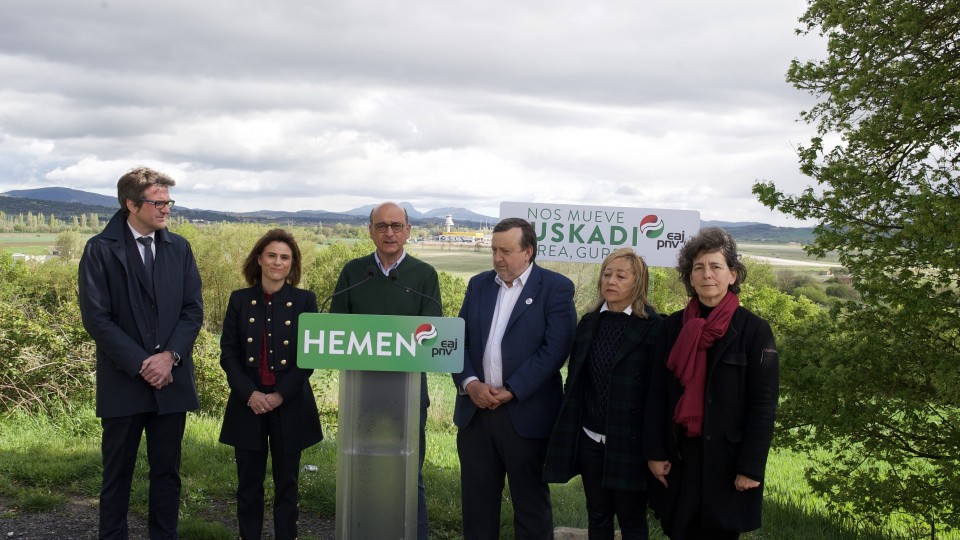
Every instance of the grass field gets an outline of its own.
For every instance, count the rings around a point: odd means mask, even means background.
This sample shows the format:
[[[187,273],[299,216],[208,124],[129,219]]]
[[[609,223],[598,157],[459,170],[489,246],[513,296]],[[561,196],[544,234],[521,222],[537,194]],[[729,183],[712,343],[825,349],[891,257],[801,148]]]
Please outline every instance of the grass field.
[[[16,413],[0,419],[0,495],[17,500],[19,512],[62,502],[70,496],[96,497],[100,482],[99,425],[91,406],[81,406],[70,414],[51,418]],[[811,494],[802,474],[808,458],[774,446],[769,462],[764,505],[764,528],[743,537],[758,539],[848,539],[911,538],[911,533],[891,524],[875,530],[875,524],[838,519],[829,504]],[[431,401],[425,471],[433,539],[461,538],[459,464],[456,451],[456,429],[451,422],[455,390],[448,374],[429,374]],[[231,449],[217,442],[221,417],[190,414],[184,443],[182,515],[186,523],[202,523],[215,509],[234,511],[233,495],[235,472]],[[325,441],[305,451],[302,463],[317,465],[318,471],[301,474],[302,511],[333,517],[335,510],[336,416],[336,374],[318,371],[314,378],[324,419]],[[491,267],[489,248],[435,246],[410,243],[408,251],[439,269],[466,279]],[[579,478],[564,485],[552,486],[555,525],[584,528],[586,518]],[[744,254],[807,262],[808,257],[798,246],[741,244]],[[24,252],[22,247],[53,246],[57,235],[0,234],[0,250]],[[137,466],[131,506],[135,512],[146,514],[147,487],[146,466]],[[501,525],[502,538],[512,538],[510,505],[505,502]],[[651,539],[663,538],[655,521],[651,519]],[[185,538],[219,538],[223,536],[181,535]],[[816,267],[797,266],[810,272]],[[960,535],[941,537],[959,539]]]
[[[30,255],[47,255],[51,253],[56,244],[57,234],[27,233],[0,233],[0,251],[11,253],[20,253]]]
[[[39,510],[62,503],[69,496],[96,497],[100,481],[99,422],[88,405],[56,419],[16,414],[0,419],[0,495],[16,500],[21,511]],[[802,476],[806,457],[775,447],[770,456],[764,506],[764,527],[743,537],[754,539],[866,539],[912,537],[908,532],[894,529],[873,530],[871,524],[847,522],[831,516],[831,506],[811,494]],[[192,413],[188,418],[183,450],[183,475],[182,519],[192,531],[205,530],[202,526],[216,510],[234,512],[233,494],[235,475],[232,449],[217,442],[221,418]],[[456,429],[451,422],[455,390],[448,374],[429,374],[431,401],[425,469],[432,539],[461,538],[459,466],[456,450]],[[301,473],[301,512],[333,517],[335,513],[336,413],[329,407],[336,402],[336,374],[318,372],[314,378],[324,420],[325,441],[304,451],[302,464],[317,465],[317,471]],[[555,526],[583,528],[587,524],[580,480],[576,478],[564,485],[551,485]],[[148,483],[144,449],[143,445],[133,487],[132,512],[145,513]],[[504,502],[500,538],[513,539],[510,504]],[[225,538],[221,527],[211,527],[218,535],[182,534],[182,538]],[[651,539],[664,538],[655,520],[651,519]],[[268,500],[272,491],[268,473]]]

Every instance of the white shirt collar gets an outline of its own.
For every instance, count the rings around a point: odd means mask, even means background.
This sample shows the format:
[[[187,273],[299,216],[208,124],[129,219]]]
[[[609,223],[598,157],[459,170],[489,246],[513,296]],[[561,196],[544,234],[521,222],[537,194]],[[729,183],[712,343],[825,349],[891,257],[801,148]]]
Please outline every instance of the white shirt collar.
[[[377,264],[379,268],[384,275],[389,275],[390,270],[397,267],[404,259],[406,255],[405,250],[401,252],[401,256],[389,267],[385,268],[377,252],[374,250],[374,257]]]
[[[628,315],[631,315],[633,311],[632,309],[632,305],[628,305],[622,312]],[[600,309],[600,313],[604,312],[610,310],[606,301],[604,301],[604,302]]]
[[[533,268],[534,264],[532,261],[528,266],[526,270],[512,282],[511,286],[519,285],[522,287],[528,280]],[[499,274],[495,274],[495,282],[502,287],[505,287],[505,282],[500,278]]]
[[[148,237],[155,240],[155,231],[154,231],[147,235],[140,234],[131,224],[128,220],[126,223],[128,227],[133,234],[135,240],[141,237]]]

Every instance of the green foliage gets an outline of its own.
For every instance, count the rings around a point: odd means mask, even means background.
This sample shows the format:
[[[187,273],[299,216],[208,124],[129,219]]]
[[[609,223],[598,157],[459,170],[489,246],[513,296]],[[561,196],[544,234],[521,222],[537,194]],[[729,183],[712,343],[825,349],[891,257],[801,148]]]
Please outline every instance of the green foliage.
[[[836,282],[838,283],[830,283],[826,285],[825,293],[832,297],[843,300],[857,300],[859,297],[854,288],[849,284]]]
[[[651,275],[650,292],[650,299],[653,306],[663,315],[668,315],[685,307],[689,298],[676,270],[671,268],[653,268],[649,270]]]
[[[190,224],[177,227],[175,232],[185,237],[190,243],[196,259],[201,278],[204,309],[204,327],[211,332],[220,332],[231,292],[247,286],[241,275],[241,265],[256,241],[268,228],[262,225],[215,224],[200,227]]]
[[[193,356],[197,389],[200,401],[200,410],[211,415],[222,415],[225,410],[226,404],[230,391],[225,374],[220,366],[220,354],[219,337],[202,328],[194,346]]]
[[[753,258],[748,256],[743,258],[743,262],[747,269],[747,277],[745,283],[748,283],[755,287],[764,287],[777,288],[777,276],[772,265]]]
[[[443,316],[450,317],[456,317],[462,305],[467,286],[466,281],[462,278],[443,271],[438,271],[438,276],[443,308]]]
[[[794,331],[799,326],[823,314],[823,310],[804,296],[795,297],[768,286],[755,286],[750,283],[743,283],[740,297],[742,305],[769,322],[778,342],[778,346],[783,352],[782,337]]]
[[[69,230],[60,233],[57,238],[56,243],[57,250],[60,256],[66,259],[79,259],[82,253],[84,245],[83,239],[78,231],[74,230]]]
[[[792,337],[784,374],[785,416],[795,428],[788,437],[796,447],[837,452],[829,459],[820,459],[808,474],[815,489],[837,503],[838,509],[879,520],[899,514],[914,522],[915,532],[927,536],[960,528],[960,341],[956,322],[960,313],[960,271],[958,267],[960,196],[960,49],[955,44],[960,21],[960,2],[812,0],[800,22],[828,39],[827,59],[792,63],[787,80],[820,98],[818,103],[801,117],[818,130],[808,145],[798,148],[801,170],[819,183],[797,195],[784,194],[771,182],[756,182],[754,192],[766,206],[818,224],[809,252],[818,256],[834,249],[851,274],[860,303],[845,302]]]
[[[301,286],[314,292],[318,296],[318,301],[322,302],[332,294],[341,270],[346,263],[352,259],[368,255],[376,249],[372,241],[367,239],[350,244],[342,242],[335,242],[328,245],[317,253],[308,266],[304,266]]]
[[[0,290],[0,356],[4,361],[0,363],[0,413],[19,409],[45,412],[68,405],[75,400],[81,403],[92,398],[94,383],[92,376],[93,366],[93,346],[82,327],[76,296],[75,265],[64,264],[58,260],[33,266],[32,271],[22,271],[20,267],[25,265],[10,265],[0,255],[0,273],[10,280]],[[67,282],[72,267],[74,274],[72,287]]]

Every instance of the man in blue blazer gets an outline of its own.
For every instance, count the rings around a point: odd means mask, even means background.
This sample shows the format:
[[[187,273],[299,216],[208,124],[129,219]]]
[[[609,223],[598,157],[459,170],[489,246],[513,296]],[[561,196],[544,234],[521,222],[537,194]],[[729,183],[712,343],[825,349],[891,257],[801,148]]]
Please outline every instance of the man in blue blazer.
[[[494,270],[479,274],[470,280],[459,316],[466,322],[464,371],[452,376],[458,390],[453,422],[458,426],[457,446],[460,461],[464,534],[466,540],[499,538],[500,507],[505,475],[509,483],[514,512],[514,530],[516,539],[553,538],[552,514],[548,484],[543,481],[542,472],[548,440],[562,402],[562,379],[560,370],[569,353],[576,325],[573,284],[568,278],[535,265],[536,235],[531,223],[519,218],[506,218],[493,228],[492,246]]]
[[[118,197],[121,207],[102,231],[87,242],[79,267],[79,300],[84,326],[96,344],[96,415],[101,418],[103,475],[100,496],[99,539],[128,539],[127,516],[131,486],[141,435],[146,432],[150,478],[148,523],[150,539],[176,539],[180,491],[179,469],[186,411],[199,408],[191,353],[202,322],[201,280],[191,248],[185,239],[165,229],[173,203],[168,192],[176,183],[166,175],[146,168],[137,168],[122,176],[118,182]]]

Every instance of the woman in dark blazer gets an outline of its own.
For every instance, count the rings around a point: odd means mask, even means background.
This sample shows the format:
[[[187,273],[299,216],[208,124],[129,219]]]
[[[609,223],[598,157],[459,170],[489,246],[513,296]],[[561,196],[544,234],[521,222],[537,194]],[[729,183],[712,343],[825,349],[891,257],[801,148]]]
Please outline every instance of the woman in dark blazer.
[[[579,473],[583,484],[588,516],[588,532],[590,540],[614,538],[614,516],[616,516],[624,540],[647,538],[646,495],[648,469],[641,455],[642,422],[650,371],[661,318],[647,302],[648,274],[645,262],[629,248],[615,250],[602,263],[598,285],[599,300],[593,309],[583,316],[577,327],[569,364],[563,405],[549,443],[545,468],[545,481],[563,483]]]
[[[300,369],[296,364],[296,351],[298,318],[301,313],[318,311],[315,293],[294,287],[300,280],[301,254],[293,235],[281,229],[273,229],[259,239],[243,264],[243,274],[250,287],[232,292],[226,312],[221,340],[221,363],[231,389],[219,441],[234,447],[238,471],[237,510],[241,539],[259,539],[262,533],[264,506],[264,488],[267,454],[271,455],[275,495],[273,509],[275,539],[280,540],[297,538],[298,502],[298,477],[302,450],[320,441],[322,434],[316,402],[309,383],[312,370]]]
[[[676,540],[692,538],[738,538],[740,533],[760,528],[764,471],[773,433],[778,396],[778,354],[769,323],[739,305],[738,294],[746,272],[732,237],[723,228],[705,228],[686,242],[679,255],[677,269],[691,299],[685,309],[671,315],[665,320],[657,347],[657,362],[653,369],[645,423],[644,452],[655,480],[649,490],[650,503],[668,536]]]

